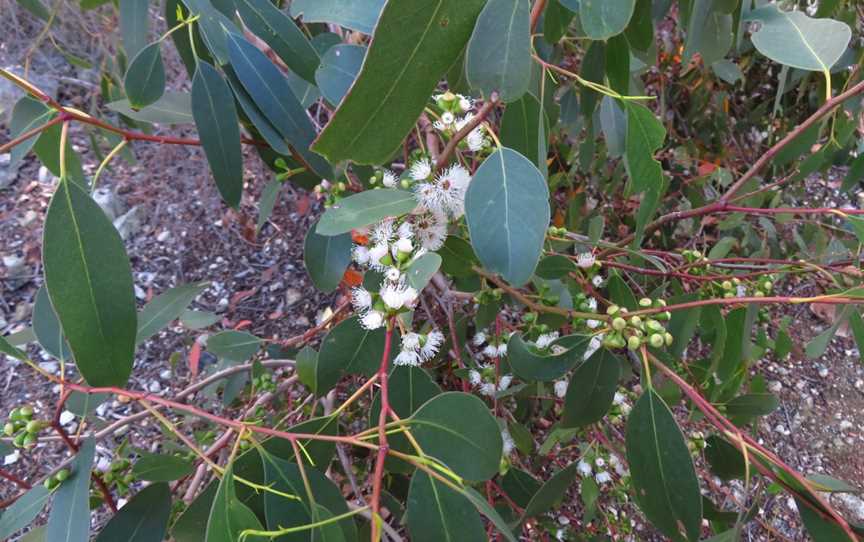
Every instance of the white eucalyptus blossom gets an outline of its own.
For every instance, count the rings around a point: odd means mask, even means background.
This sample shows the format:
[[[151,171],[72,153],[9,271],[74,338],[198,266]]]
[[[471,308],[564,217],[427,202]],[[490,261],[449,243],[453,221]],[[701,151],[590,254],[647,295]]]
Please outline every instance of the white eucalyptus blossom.
[[[597,310],[598,304],[596,299],[592,297],[587,298],[587,303],[589,308],[592,312],[596,312]]]
[[[487,336],[484,329],[477,332],[474,336],[472,340],[473,345],[478,347],[484,344],[487,340]]]
[[[488,138],[485,136],[484,129],[481,125],[469,132],[469,133],[465,140],[469,150],[472,152],[478,152],[489,146],[490,142]]]
[[[559,380],[555,382],[553,386],[556,397],[563,399],[567,394],[568,384],[569,384],[567,380]]]
[[[472,100],[468,97],[460,95],[456,95],[459,97],[459,106],[462,111],[465,112],[469,111],[473,107]]]
[[[470,172],[459,164],[455,164],[441,173],[433,180],[416,184],[414,188],[415,195],[422,206],[434,212],[445,213],[455,219],[460,218],[464,213],[464,203],[465,193],[471,180]]]
[[[355,245],[352,250],[352,258],[358,265],[363,266],[367,265],[370,261],[370,254],[369,250],[366,246],[360,245]]]
[[[577,255],[577,260],[576,265],[581,268],[586,269],[591,267],[595,264],[596,260],[595,256],[590,252],[582,252]]]
[[[482,376],[480,372],[472,368],[469,372],[469,381],[474,387],[479,386],[482,382]]]
[[[361,317],[360,323],[366,330],[374,330],[383,326],[385,321],[385,315],[377,310],[370,310]]]
[[[423,158],[416,161],[409,167],[408,174],[410,178],[416,181],[422,181],[428,179],[432,173],[432,168],[430,160],[427,158]]]
[[[603,282],[603,278],[599,275],[595,275],[592,279],[592,283],[594,287],[598,287],[602,286]]]
[[[380,242],[371,246],[368,251],[370,265],[374,267],[381,266],[380,262],[381,258],[382,258],[388,254],[389,250],[388,246],[386,242]]]
[[[412,242],[410,238],[400,238],[393,244],[394,252],[402,252],[407,254],[412,252],[414,247]]]
[[[374,225],[370,233],[370,239],[377,244],[385,244],[390,242],[394,236],[394,222],[391,218],[386,220],[383,220]]]
[[[398,182],[398,177],[391,171],[386,169],[383,171],[382,182],[383,185],[388,188],[392,188],[396,186]]]
[[[483,354],[487,357],[492,358],[497,357],[498,353],[497,347],[496,345],[488,344],[482,351]]]
[[[425,342],[421,348],[421,356],[424,361],[427,361],[433,358],[438,352],[440,347],[444,341],[444,336],[439,330],[433,330],[427,334]]]
[[[397,356],[393,361],[394,365],[399,366],[421,366],[421,358],[417,351],[413,350],[409,350],[403,349]]]
[[[601,333],[592,337],[586,350],[583,355],[583,359],[586,360],[592,356],[602,345],[602,342],[604,334]]]
[[[606,471],[601,471],[595,474],[594,478],[598,485],[606,484],[612,481],[611,475]]]
[[[439,211],[434,211],[427,208],[421,208],[413,217],[413,224],[415,232],[415,239],[420,245],[424,249],[431,251],[437,250],[442,247],[447,236],[447,220],[443,213]]]
[[[506,355],[507,353],[507,343],[502,343],[497,346],[497,356],[502,357]]]
[[[507,429],[503,429],[501,433],[502,441],[503,445],[502,450],[502,455],[505,457],[509,456],[515,448],[515,443],[512,437]]]
[[[420,335],[414,332],[409,332],[401,337],[401,343],[403,349],[413,350],[417,351],[420,347]]]
[[[549,347],[553,342],[559,338],[559,332],[551,332],[549,333],[541,334],[534,343],[538,349],[545,349]]]
[[[352,289],[352,303],[356,311],[361,312],[370,308],[372,304],[372,296],[366,289],[361,286],[359,286]]]
[[[397,268],[393,267],[389,267],[385,272],[385,278],[389,281],[394,282],[398,282],[402,276],[401,271]]]
[[[592,466],[584,460],[580,460],[577,465],[577,470],[583,477],[591,475],[593,471]]]
[[[586,321],[586,326],[590,329],[595,329],[601,325],[601,321],[593,319],[589,319],[587,320]]]

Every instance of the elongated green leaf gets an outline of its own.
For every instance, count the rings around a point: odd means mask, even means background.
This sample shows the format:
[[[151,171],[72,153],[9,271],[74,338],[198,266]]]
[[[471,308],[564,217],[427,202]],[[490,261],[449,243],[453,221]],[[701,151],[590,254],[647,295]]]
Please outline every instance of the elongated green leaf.
[[[324,130],[318,137],[312,148],[333,162],[348,159],[361,164],[381,164],[397,149],[420,115],[436,85],[460,54],[469,37],[478,13],[484,4],[484,0],[402,0],[386,3],[375,29],[375,33],[359,76]]]
[[[50,496],[50,492],[41,484],[29,490],[11,505],[5,509],[0,517],[0,539],[5,540],[11,539],[12,535],[25,527],[35,520],[44,507]]]
[[[130,264],[119,234],[100,207],[78,186],[69,182],[61,182],[51,200],[45,222],[43,249],[46,287],[51,301],[75,359],[78,370],[91,386],[124,386],[131,372],[137,331],[137,322]]]
[[[517,542],[516,538],[513,534],[511,529],[498,512],[482,495],[470,486],[465,486],[461,492],[462,495],[475,505],[478,511],[488,519],[509,542]]]
[[[625,155],[625,161],[630,178],[636,191],[644,191],[661,183],[662,179],[662,169],[660,163],[654,158],[654,154],[663,144],[666,133],[662,124],[646,106],[629,102],[625,102],[627,113],[627,131]]]
[[[796,499],[796,504],[803,523],[807,531],[812,538],[813,542],[848,542],[850,539],[843,529],[835,522],[827,518],[813,510],[806,504],[799,499]]]
[[[264,467],[265,483],[278,491],[298,497],[295,499],[288,499],[269,492],[264,494],[265,512],[268,528],[275,529],[282,527],[296,527],[323,520],[313,504],[322,506],[333,515],[345,514],[349,511],[347,504],[338,487],[318,470],[307,465],[304,466],[314,502],[310,502],[298,464],[274,456],[265,452],[261,457]],[[302,542],[310,540],[321,540],[321,529],[311,529],[282,536],[278,539],[283,542]],[[357,539],[356,527],[351,517],[337,522],[344,540],[353,541]]]
[[[543,484],[530,500],[523,513],[523,519],[529,518],[542,514],[551,509],[557,504],[560,503],[566,492],[572,484],[578,473],[577,467],[578,463],[571,463],[571,464],[555,473],[550,479]]]
[[[195,499],[181,515],[173,526],[171,532],[176,542],[203,542],[204,538],[209,514],[217,489],[217,485],[218,479],[208,484],[204,490]]]
[[[594,40],[605,40],[622,32],[626,29],[633,14],[636,0],[579,0],[579,13],[582,26],[588,37]]]
[[[43,125],[54,117],[55,111],[29,96],[25,96],[18,101],[13,108],[11,118],[9,123],[10,137],[15,138],[30,130]],[[10,170],[14,171],[17,164],[33,147],[37,140],[37,136],[33,136],[12,148],[10,152]]]
[[[687,36],[683,60],[688,61],[697,53],[701,55],[704,65],[708,66],[724,57],[731,47],[733,40],[733,18],[732,11],[738,3],[727,0],[694,0],[687,30]]]
[[[383,327],[373,331],[366,330],[360,325],[358,316],[354,316],[341,322],[327,334],[323,342],[318,356],[317,371],[317,394],[324,394],[332,388],[343,374],[362,374],[370,377],[379,367],[384,350],[385,334]]]
[[[126,52],[128,58],[134,58],[146,45],[148,41],[148,28],[149,16],[148,14],[149,0],[119,0],[120,30],[123,42],[123,46]]]
[[[320,290],[327,292],[335,290],[339,285],[345,271],[352,259],[351,252],[353,243],[349,233],[332,236],[321,235],[315,231],[317,226],[313,225],[308,231],[304,243],[304,251],[303,258],[306,269],[314,285]]]
[[[604,96],[601,102],[599,119],[608,148],[610,156],[620,156],[624,152],[627,130],[627,120],[624,112],[615,100],[608,96]]]
[[[749,12],[745,19],[761,23],[760,28],[752,34],[751,39],[758,51],[776,62],[796,68],[813,71],[827,71],[837,62],[847,47],[851,39],[851,30],[847,24],[830,19],[813,19],[801,11],[783,11],[774,3]]]
[[[28,358],[27,357],[26,353],[11,344],[7,337],[0,336],[0,353],[10,356],[14,358],[22,361]]]
[[[712,473],[724,480],[730,480],[744,477],[746,472],[746,465],[744,457],[737,448],[719,436],[711,435],[706,440],[705,456],[711,468]]]
[[[226,64],[223,69],[236,100],[240,104],[242,111],[260,135],[268,144],[273,152],[286,157],[292,153],[287,142],[282,134],[270,121],[258,107],[243,86],[231,67]],[[260,154],[262,147],[256,147]]]
[[[291,19],[276,7],[268,0],[236,0],[236,7],[243,21],[252,32],[265,41],[290,69],[307,81],[314,84],[315,80],[315,71],[320,62],[319,56],[303,33]]]
[[[262,340],[247,332],[241,331],[228,330],[216,334],[210,337],[207,342],[207,349],[215,355],[233,362],[244,362],[253,356],[258,350]]]
[[[541,259],[537,267],[535,272],[538,277],[548,280],[560,279],[576,269],[575,263],[568,257],[561,255],[553,255]]]
[[[726,404],[726,411],[728,415],[735,417],[742,417],[749,418],[755,416],[764,416],[770,414],[779,407],[780,403],[779,398],[775,395],[768,393],[751,393],[736,397]]]
[[[34,304],[32,321],[34,334],[41,347],[57,359],[71,360],[72,355],[61,328],[60,323],[50,301],[47,289],[43,285],[36,293]]]
[[[148,454],[142,456],[134,463],[132,472],[137,479],[155,482],[165,482],[177,480],[192,473],[193,471],[193,462],[178,456],[159,454]]]
[[[430,476],[423,471],[417,470],[412,477],[409,491],[406,511],[408,528],[412,540],[418,542],[463,541],[470,542],[487,540],[482,520],[475,507],[471,505],[463,495]]]
[[[523,155],[539,167],[541,161],[545,160],[545,156],[541,156],[539,152],[538,143],[541,137],[540,114],[542,109],[539,100],[531,94],[525,94],[522,98],[508,105],[501,120],[500,138],[503,145]],[[543,138],[548,137],[548,128],[550,124],[544,110],[543,115]]]
[[[156,103],[162,96],[165,89],[165,71],[161,53],[160,42],[155,42],[141,49],[132,60],[124,78],[124,87],[129,103],[133,108],[138,109]]]
[[[239,206],[243,185],[243,168],[241,144],[237,113],[230,87],[213,66],[200,60],[192,84],[192,112],[210,168],[217,186],[225,202],[234,207]]]
[[[38,0],[18,0],[18,4],[23,8],[35,16],[46,22],[50,17],[50,11]]]
[[[563,418],[561,423],[562,427],[582,427],[600,420],[609,410],[612,404],[621,370],[621,362],[615,355],[602,347],[574,372],[569,382],[564,404]]]
[[[366,51],[366,47],[347,44],[339,44],[328,49],[321,59],[321,63],[315,74],[315,81],[325,99],[332,104],[338,105],[349,90],[361,68]]]
[[[96,538],[96,542],[160,542],[164,540],[171,511],[171,494],[169,485],[165,483],[157,483],[146,487],[136,494],[108,523]]]
[[[521,286],[531,278],[541,254],[546,231],[550,219],[549,192],[543,176],[529,160],[512,149],[502,148],[486,159],[477,171],[466,193],[465,208],[466,219],[471,237],[471,244],[484,267],[500,274],[514,286]]]
[[[574,335],[563,337],[553,344],[563,347],[567,351],[556,354],[549,351],[539,351],[532,345],[525,342],[520,335],[514,334],[508,341],[508,359],[515,375],[526,380],[551,381],[559,378],[572,368],[577,362],[581,360],[590,340],[590,336]]]
[[[634,49],[640,51],[647,51],[653,42],[654,38],[654,23],[652,15],[653,0],[636,0],[633,16],[625,32],[629,45]]]
[[[231,19],[211,4],[210,0],[182,0],[189,9],[191,14],[200,16],[195,24],[199,31],[202,39],[205,43],[209,52],[221,66],[229,63],[229,57],[226,34],[240,31]]]
[[[159,124],[182,124],[193,123],[194,119],[192,114],[191,95],[185,92],[166,91],[157,101],[138,110],[133,109],[127,99],[120,100],[108,103],[106,107],[134,120]]]
[[[329,177],[332,170],[325,160],[308,149],[315,136],[315,129],[302,106],[291,89],[285,77],[260,50],[239,35],[230,33],[227,42],[232,67],[236,75],[249,95],[264,115],[300,155],[313,171],[323,177]]]
[[[217,314],[205,311],[187,310],[181,314],[180,319],[181,323],[186,327],[194,330],[208,327],[218,322],[220,318]]]
[[[702,517],[701,496],[693,462],[683,436],[668,407],[653,389],[649,389],[639,399],[630,414],[626,432],[626,449],[637,503],[648,519],[662,532],[674,540],[698,539]]]
[[[501,459],[502,439],[498,425],[483,402],[475,396],[459,392],[450,392],[435,396],[417,410],[410,419],[411,431],[425,453],[441,461],[459,475],[469,480],[476,481],[485,480],[495,475]]]
[[[140,344],[157,333],[182,314],[191,302],[207,287],[207,283],[181,285],[170,289],[150,301],[142,310],[138,316],[138,329],[136,343]]]
[[[91,473],[95,451],[95,439],[85,439],[81,443],[76,457],[71,466],[71,475],[54,493],[52,505],[47,524],[46,539],[52,542],[88,542],[90,535],[90,518],[89,493]]]
[[[398,216],[411,212],[418,204],[413,193],[402,189],[381,189],[364,191],[341,200],[326,211],[318,223],[316,233],[320,235],[331,236],[350,232],[351,230],[377,222],[387,217]]]
[[[233,466],[229,465],[223,475],[214,498],[207,522],[205,537],[205,542],[236,542],[239,538],[239,534],[246,529],[253,529],[260,530],[262,526],[251,509],[241,502],[236,495],[233,473]]]
[[[323,22],[332,23],[366,34],[372,34],[381,11],[386,0],[293,0],[290,6],[291,17],[301,17],[305,23]]]
[[[33,147],[34,152],[45,167],[55,176],[61,176],[60,155],[61,125],[54,125],[41,133]],[[78,153],[73,150],[71,141],[67,138],[65,153],[66,174],[68,179],[82,188],[88,188],[89,183],[84,173]]]
[[[411,263],[406,272],[406,276],[409,284],[420,292],[428,284],[432,277],[440,268],[442,261],[441,257],[436,253],[426,253],[421,256]]]
[[[488,97],[493,91],[497,91],[502,101],[509,102],[519,99],[528,89],[531,77],[531,45],[529,23],[529,14],[530,8],[528,0],[488,0],[478,18],[471,37],[468,43],[465,63],[468,82],[471,87],[480,90]]]

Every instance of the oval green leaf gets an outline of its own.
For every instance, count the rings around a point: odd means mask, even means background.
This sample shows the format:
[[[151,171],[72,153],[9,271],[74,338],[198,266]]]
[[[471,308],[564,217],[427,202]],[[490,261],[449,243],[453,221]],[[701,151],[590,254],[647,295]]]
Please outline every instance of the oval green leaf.
[[[582,357],[591,339],[590,336],[575,335],[564,337],[555,342],[555,345],[564,347],[566,351],[555,355],[550,352],[541,352],[522,339],[521,335],[515,334],[508,341],[508,359],[515,375],[525,380],[551,381],[561,377],[575,365]]]
[[[352,259],[351,253],[353,242],[349,233],[333,236],[319,235],[314,224],[308,231],[304,243],[304,252],[303,257],[305,266],[309,276],[316,288],[325,292],[331,292],[339,286],[345,271]]]
[[[408,283],[417,290],[420,291],[428,284],[434,274],[437,272],[441,265],[443,259],[436,253],[430,252],[424,254],[412,262],[406,271]]]
[[[418,469],[412,477],[407,499],[407,522],[412,541],[419,542],[461,541],[468,542],[482,542],[487,540],[482,520],[476,509],[463,495]]]
[[[387,217],[398,216],[411,212],[417,205],[414,194],[405,190],[384,188],[386,189],[367,190],[341,200],[329,208],[320,219],[315,231],[320,235],[331,236],[350,232],[351,230],[377,222]]]
[[[156,102],[137,110],[132,108],[128,99],[114,101],[106,104],[107,108],[137,121],[161,124],[185,124],[194,122],[191,106],[191,96],[188,92],[166,91]]]
[[[649,389],[640,398],[630,413],[626,433],[626,450],[637,503],[648,519],[662,532],[674,540],[688,539],[693,540],[699,538],[702,516],[702,504],[699,486],[691,456],[681,432],[671,412],[662,399],[653,389]]]
[[[172,503],[170,487],[167,483],[157,483],[146,487],[136,494],[108,523],[96,538],[96,542],[160,542],[165,539]]]
[[[149,454],[141,456],[134,464],[132,471],[133,475],[138,479],[153,482],[166,482],[178,480],[192,473],[194,466],[192,462],[187,459],[177,456],[162,454]]]
[[[531,45],[529,15],[529,0],[488,0],[478,18],[467,47],[465,64],[468,83],[472,88],[481,90],[487,98],[493,91],[497,91],[504,102],[509,102],[519,99],[529,88],[531,77]]]
[[[207,523],[205,535],[205,542],[236,542],[242,530],[251,529],[261,530],[262,526],[253,512],[237,498],[234,483],[233,466],[229,465],[223,475],[214,498]]]
[[[544,279],[550,280],[559,279],[565,276],[576,269],[575,263],[568,257],[561,255],[553,255],[541,259],[535,271],[536,275]]]
[[[475,396],[459,392],[451,392],[438,395],[420,407],[410,419],[410,427],[413,435],[425,453],[441,461],[460,476],[473,481],[479,481],[489,479],[497,473],[500,462],[503,443],[499,426],[484,403]]]
[[[622,32],[627,28],[634,11],[636,0],[579,0],[579,11],[580,19],[583,29],[588,37],[593,40],[605,40]]]
[[[90,386],[124,386],[131,372],[137,331],[137,319],[130,264],[118,232],[99,206],[77,184],[61,182],[51,200],[45,222],[43,248],[46,287],[51,301],[75,359],[78,370]]]
[[[243,186],[243,166],[240,133],[234,97],[228,84],[213,66],[203,61],[199,61],[193,80],[191,97],[193,117],[215,182],[224,201],[235,208],[239,205]]]
[[[207,282],[197,284],[190,284],[174,287],[164,292],[153,299],[142,309],[138,316],[138,329],[136,343],[140,344],[160,331],[173,321],[181,316],[191,302],[207,287]]]
[[[557,472],[539,488],[539,490],[532,496],[523,513],[523,519],[537,516],[546,512],[554,507],[555,505],[560,503],[569,488],[575,479],[578,473],[577,466],[579,464],[574,462]]]
[[[547,185],[541,173],[527,158],[510,148],[501,148],[485,160],[476,173],[467,191],[465,202],[465,214],[473,248],[484,267],[491,271],[501,274],[503,278],[515,286],[522,286],[531,278],[541,254],[546,231],[550,217],[549,194]]]
[[[50,301],[47,289],[43,285],[37,292],[35,297],[32,320],[33,331],[40,346],[57,359],[72,360],[72,355],[64,336],[59,321]]]
[[[36,519],[44,507],[51,494],[42,484],[38,484],[29,490],[6,509],[0,517],[0,539],[4,540],[11,539],[13,534],[27,526]]]
[[[371,34],[386,0],[292,0],[290,7],[290,13],[292,17],[302,17],[304,23],[324,22],[336,24],[366,34]]]
[[[161,54],[160,42],[155,42],[140,50],[132,60],[124,78],[124,87],[129,103],[133,108],[138,109],[154,103],[164,94],[166,80],[165,70]]]
[[[332,162],[348,159],[361,164],[380,164],[387,160],[400,146],[404,137],[413,127],[438,83],[463,50],[485,0],[401,0],[386,3],[375,28],[375,33],[359,75],[351,89],[313,146],[314,150],[325,156]]]
[[[328,49],[321,59],[321,63],[315,74],[315,81],[326,100],[331,104],[338,105],[350,88],[361,68],[366,51],[366,47],[357,45],[345,44],[339,44]]]
[[[333,387],[341,376],[345,374],[362,374],[370,377],[379,367],[384,350],[385,340],[385,330],[381,328],[371,331],[364,329],[359,322],[359,317],[354,316],[341,322],[327,334],[323,342],[318,356],[317,371],[317,393],[322,396]]]
[[[621,361],[613,354],[604,348],[600,348],[575,371],[570,379],[564,403],[564,407],[561,425],[569,428],[586,426],[599,420],[608,412],[612,404],[620,375],[621,369]]]
[[[216,334],[210,337],[207,342],[207,350],[218,357],[237,363],[244,362],[253,356],[258,350],[262,340],[247,332],[231,330],[227,330]]]

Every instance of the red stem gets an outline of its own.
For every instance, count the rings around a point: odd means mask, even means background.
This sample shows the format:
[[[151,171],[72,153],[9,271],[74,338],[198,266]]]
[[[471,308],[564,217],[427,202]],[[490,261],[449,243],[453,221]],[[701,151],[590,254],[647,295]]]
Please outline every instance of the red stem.
[[[388,373],[391,345],[395,322],[395,318],[391,318],[387,326],[384,350],[377,374],[381,392],[381,406],[378,423],[378,449],[373,478],[373,491],[371,500],[372,522],[372,541],[377,542],[380,538],[379,521],[384,521],[380,516],[380,500],[382,488],[385,461],[389,448],[387,441],[386,430],[387,418],[391,410],[389,400]]]
[[[110,490],[100,475],[95,472],[91,472],[91,477],[94,482],[102,494],[105,501],[113,513],[117,512],[117,507]],[[52,422],[52,427],[66,444],[74,453],[78,453],[80,446],[74,442],[62,426],[57,422]],[[68,397],[68,393],[64,392],[64,397],[60,398],[65,401],[65,397]],[[62,402],[60,406],[62,409]]]
[[[19,478],[13,474],[1,468],[0,469],[0,477],[4,478],[14,483],[21,488],[25,490],[29,490],[32,486],[27,482]]]

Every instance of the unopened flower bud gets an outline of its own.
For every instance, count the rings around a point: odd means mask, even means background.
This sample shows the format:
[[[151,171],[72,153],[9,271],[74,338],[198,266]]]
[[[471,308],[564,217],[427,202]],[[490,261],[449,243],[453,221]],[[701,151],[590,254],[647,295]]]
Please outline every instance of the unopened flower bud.
[[[665,342],[663,335],[659,334],[660,333],[655,333],[650,336],[649,341],[652,347],[659,348],[663,346]]]
[[[625,320],[621,317],[617,317],[613,319],[612,324],[613,329],[617,331],[621,331],[625,328],[627,324]]]
[[[636,350],[640,347],[641,343],[641,340],[636,335],[632,335],[628,338],[627,345],[630,350]]]

